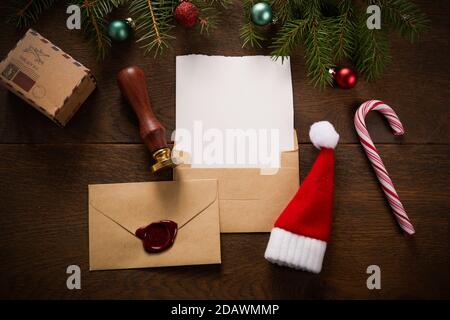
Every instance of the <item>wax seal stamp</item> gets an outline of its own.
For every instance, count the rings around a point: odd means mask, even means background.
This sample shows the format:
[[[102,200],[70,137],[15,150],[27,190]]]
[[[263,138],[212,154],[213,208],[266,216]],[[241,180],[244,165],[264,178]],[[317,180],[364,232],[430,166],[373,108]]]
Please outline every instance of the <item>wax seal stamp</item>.
[[[148,226],[137,229],[135,233],[136,236],[143,241],[143,245],[145,250],[149,253],[156,253],[164,251],[170,248],[173,244],[175,240],[177,233],[178,229],[178,225],[174,221],[168,220],[163,220],[151,223]]]
[[[154,159],[155,163],[151,168],[152,173],[154,173],[175,167],[175,163],[172,161],[170,149],[165,138],[166,130],[155,116],[150,99],[147,88],[146,78],[143,70],[136,66],[132,66],[122,69],[118,74],[117,79],[119,87],[123,95],[128,101],[135,112],[139,121],[140,135],[144,143],[151,153]]]

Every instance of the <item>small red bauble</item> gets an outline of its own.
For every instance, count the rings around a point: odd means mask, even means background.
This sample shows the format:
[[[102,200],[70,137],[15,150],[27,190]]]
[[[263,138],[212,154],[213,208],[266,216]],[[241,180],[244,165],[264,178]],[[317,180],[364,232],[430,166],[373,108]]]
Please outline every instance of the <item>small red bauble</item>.
[[[199,13],[198,9],[195,5],[188,1],[184,1],[177,5],[175,9],[174,14],[175,19],[182,25],[187,28],[190,28],[194,26],[198,21]]]
[[[341,68],[336,70],[332,70],[331,72],[335,81],[341,89],[350,89],[354,87],[357,83],[357,77],[356,73],[353,69],[346,67],[345,68]]]

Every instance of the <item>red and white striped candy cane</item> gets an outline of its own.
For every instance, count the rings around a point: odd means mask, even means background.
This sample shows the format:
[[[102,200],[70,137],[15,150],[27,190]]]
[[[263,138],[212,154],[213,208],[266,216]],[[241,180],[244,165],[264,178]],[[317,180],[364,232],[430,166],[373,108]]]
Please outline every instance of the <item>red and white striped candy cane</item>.
[[[396,219],[403,231],[409,235],[413,235],[415,232],[414,228],[409,219],[396,191],[387,171],[377,150],[370,136],[365,123],[365,117],[370,111],[375,110],[381,112],[387,119],[395,135],[400,135],[404,134],[404,130],[402,124],[393,109],[381,101],[377,100],[370,100],[363,103],[356,112],[354,120],[356,130],[359,136],[360,141],[376,173],[378,179],[393,211]]]

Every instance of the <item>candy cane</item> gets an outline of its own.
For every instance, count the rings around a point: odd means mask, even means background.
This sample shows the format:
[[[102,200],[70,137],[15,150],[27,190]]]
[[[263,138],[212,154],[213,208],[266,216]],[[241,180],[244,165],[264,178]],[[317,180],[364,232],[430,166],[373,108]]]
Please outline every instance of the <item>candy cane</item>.
[[[415,231],[408,217],[385,167],[379,154],[368,132],[365,122],[365,117],[370,111],[375,110],[381,112],[387,119],[393,131],[394,135],[400,135],[404,134],[404,129],[397,115],[392,108],[380,101],[376,100],[369,100],[361,105],[356,112],[354,119],[355,128],[359,136],[360,141],[370,161],[384,192],[385,195],[394,213],[396,219],[403,231],[409,235],[413,235]]]

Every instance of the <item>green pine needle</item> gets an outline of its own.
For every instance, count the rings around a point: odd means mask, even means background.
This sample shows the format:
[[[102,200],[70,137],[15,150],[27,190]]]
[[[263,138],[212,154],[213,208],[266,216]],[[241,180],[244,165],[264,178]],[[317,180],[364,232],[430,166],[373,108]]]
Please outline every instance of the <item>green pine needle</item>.
[[[333,48],[334,20],[322,17],[320,10],[321,4],[319,0],[311,0],[308,2],[298,2],[297,5],[304,9],[304,18],[286,22],[280,30],[273,40],[271,47],[273,49],[272,54],[275,58],[280,57],[290,56],[299,45],[303,44],[304,50],[304,54],[309,77],[314,86],[321,87],[332,84],[332,77],[329,71],[333,66]]]
[[[332,85],[333,81],[332,76],[329,71],[334,65],[333,62],[333,46],[332,39],[329,35],[331,32],[330,20],[323,20],[319,21],[313,18],[309,23],[309,29],[304,38],[304,48],[306,63],[308,70],[308,74],[314,86],[324,88],[327,84]]]
[[[219,20],[218,15],[218,11],[214,5],[218,5],[222,6],[227,4],[222,4],[217,1],[213,1],[191,0],[192,3],[198,8],[199,12],[199,20],[195,28],[202,34],[208,34],[214,29],[218,27]]]
[[[267,38],[263,34],[260,27],[256,26],[251,20],[250,15],[251,8],[256,1],[252,0],[243,0],[243,4],[245,19],[244,23],[240,30],[240,36],[243,42],[242,47],[246,47],[250,46],[254,48],[263,48],[263,43]]]
[[[340,61],[344,59],[350,59],[352,54],[355,49],[355,29],[354,14],[351,0],[342,0],[339,5],[339,16],[333,19],[332,23],[330,24],[330,28],[334,36],[333,42],[335,44],[333,48],[335,61]]]
[[[376,4],[381,7],[382,30],[369,30],[365,22],[369,16],[366,12],[365,7],[361,7],[351,0],[272,0],[271,3],[281,28],[272,41],[270,47],[275,58],[291,55],[297,47],[303,46],[308,75],[315,86],[323,87],[332,83],[332,77],[328,70],[344,60],[352,61],[359,72],[369,80],[378,79],[390,62],[388,34],[390,29],[395,29],[403,36],[411,41],[416,40],[422,33],[428,29],[429,21],[425,14],[414,4],[408,0],[367,0],[366,5]],[[248,34],[242,39],[248,42],[249,36]]]
[[[107,34],[108,23],[107,16],[115,9],[126,2],[128,0],[70,0],[68,4],[73,4],[78,5],[81,9],[82,18],[81,25],[86,37],[93,45],[96,50],[98,59],[104,59],[109,52],[111,47],[111,41]]]
[[[271,0],[271,6],[275,14],[274,17],[276,22],[279,23],[285,23],[285,22],[294,18],[295,12],[289,5],[290,0]]]
[[[262,48],[263,46],[263,42],[267,40],[265,36],[259,31],[256,29],[255,25],[251,22],[247,22],[241,27],[240,34],[241,39],[243,39],[243,43],[242,47],[245,47],[249,46],[258,48]]]
[[[206,0],[203,2],[210,4],[214,6],[219,6],[223,8],[228,8],[233,2],[233,0]]]
[[[144,48],[146,53],[153,52],[155,57],[169,47],[169,40],[175,38],[169,34],[174,25],[172,23],[173,17],[172,13],[178,1],[150,0],[132,0],[129,7],[130,13],[136,25],[136,31],[139,36],[137,43],[141,44],[141,47]]]
[[[382,30],[369,30],[365,24],[369,14],[352,0],[267,0],[272,7],[275,22],[281,26],[269,45],[275,58],[291,56],[298,47],[302,45],[309,77],[315,86],[323,87],[333,82],[329,70],[343,60],[351,60],[359,72],[369,80],[377,79],[383,72],[390,61],[388,32],[393,29],[412,42],[429,28],[429,19],[411,0],[367,0],[366,5],[376,4],[381,8]],[[96,49],[99,58],[105,58],[111,47],[111,41],[107,35],[107,30],[110,13],[117,7],[127,5],[136,26],[137,42],[148,52],[153,52],[156,56],[169,47],[170,40],[174,38],[171,33],[173,27],[173,11],[180,1],[176,0],[67,0],[69,4],[78,4],[82,11],[82,28]],[[53,6],[59,0],[17,0],[11,8],[10,20],[20,27],[27,27],[38,20],[42,12]],[[251,7],[260,0],[243,0],[244,22],[240,30],[240,35],[244,47],[248,46],[262,48],[270,37],[270,28],[261,27],[254,24],[250,18]],[[199,22],[195,28],[206,34],[218,26],[220,8],[228,8],[234,0],[190,0],[200,9]]]
[[[386,30],[369,30],[366,25],[366,19],[361,18],[357,28],[357,35],[358,33],[357,42],[358,44],[355,53],[354,60],[357,70],[366,77],[366,79],[370,81],[379,78],[389,63],[391,59],[389,52],[389,43]]]
[[[383,20],[388,22],[388,24],[399,32],[404,37],[413,42],[418,39],[420,34],[428,30],[429,21],[426,15],[420,10],[418,6],[408,0],[372,0],[371,3],[379,5],[381,9]]]
[[[15,24],[19,28],[23,28],[28,27],[37,21],[42,13],[44,11],[48,9],[55,4],[59,0],[17,0],[14,4],[10,9],[11,13],[9,21]]]
[[[304,19],[299,19],[297,20],[290,21],[283,25],[283,26],[275,38],[271,46],[272,50],[272,55],[276,57],[281,57],[290,56],[296,47],[300,44],[306,30],[308,26],[308,21]]]

